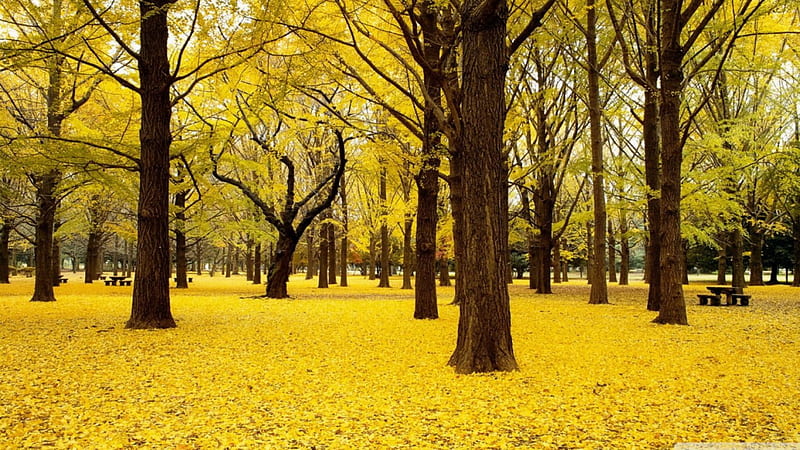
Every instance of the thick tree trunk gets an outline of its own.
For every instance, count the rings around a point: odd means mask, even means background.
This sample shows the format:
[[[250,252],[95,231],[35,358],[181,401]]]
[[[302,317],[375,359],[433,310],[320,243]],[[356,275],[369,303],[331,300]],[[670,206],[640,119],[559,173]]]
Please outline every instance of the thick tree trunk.
[[[438,259],[439,277],[439,286],[450,286],[452,285],[449,273],[449,262],[447,256],[443,255]]]
[[[750,264],[750,277],[749,284],[752,286],[759,286],[764,285],[763,274],[764,269],[763,262],[763,256],[764,234],[762,230],[756,227],[752,227],[750,234],[751,249]]]
[[[9,247],[10,235],[12,228],[10,224],[4,221],[0,227],[0,284],[6,284],[10,283],[10,268]]]
[[[254,252],[254,265],[253,278],[252,283],[259,286],[262,282],[262,269],[261,271],[262,264],[262,245],[260,241],[255,245]]]
[[[267,278],[266,297],[271,298],[288,298],[288,291],[287,287],[291,270],[291,263],[297,243],[298,239],[293,237],[279,235],[269,269]]]
[[[53,282],[54,275],[53,266],[54,228],[57,203],[56,196],[56,190],[61,175],[57,170],[53,170],[44,175],[35,177],[37,204],[37,214],[35,230],[35,265],[36,269],[34,291],[31,301],[55,301]]]
[[[589,110],[592,162],[592,178],[594,213],[594,224],[593,261],[589,304],[608,304],[605,257],[606,253],[606,223],[607,219],[604,186],[603,142],[601,132],[602,122],[602,113],[600,103],[599,72],[596,37],[596,11],[594,0],[587,0],[587,39],[589,102]]]
[[[649,283],[648,290],[647,309],[651,311],[659,311],[661,299],[660,263],[661,245],[660,237],[661,221],[661,203],[659,194],[661,186],[660,151],[661,153],[660,134],[658,76],[656,45],[654,33],[650,31],[647,35],[646,66],[646,78],[647,84],[644,88],[643,136],[645,159],[645,179],[647,187],[647,221],[649,236],[647,240],[646,255],[645,280]],[[653,10],[648,16],[648,22],[651,22],[650,30],[655,30],[653,22],[656,15]]]
[[[138,261],[133,290],[131,315],[125,328],[145,329],[150,328],[168,328],[176,326],[170,307],[169,282],[169,165],[171,137],[171,108],[170,89],[173,81],[171,76],[167,51],[169,39],[168,34],[167,15],[171,1],[155,0],[140,3],[141,24],[139,68],[141,96],[141,115],[140,140],[141,146],[138,221]]]
[[[463,189],[463,221],[464,253],[459,256],[457,272],[465,272],[473,276],[460,276],[456,284],[464,282],[460,307],[457,344],[450,361],[457,373],[464,373],[517,370],[518,366],[514,355],[510,326],[510,311],[507,281],[507,224],[499,224],[508,212],[502,210],[501,195],[507,194],[507,170],[502,141],[505,117],[505,103],[504,92],[508,55],[506,45],[506,27],[507,7],[504,0],[490,5],[478,0],[468,0],[462,5],[463,51],[462,89],[464,94],[462,104],[462,134],[455,148],[463,155],[458,168],[463,180],[469,180],[469,189]]]
[[[717,278],[716,283],[721,285],[727,283],[726,273],[727,271],[727,251],[726,253],[727,244],[723,244],[718,251],[718,256],[717,260],[718,264],[717,271]]]
[[[424,87],[426,92],[423,122],[423,134],[421,154],[421,166],[415,178],[417,189],[416,246],[415,253],[416,284],[415,289],[415,308],[414,317],[418,319],[438,319],[438,311],[436,285],[436,251],[438,215],[439,173],[441,145],[441,128],[435,116],[435,109],[441,106],[441,82],[437,74],[431,71],[435,68],[442,69],[440,59],[442,38],[437,21],[438,8],[433,0],[425,0],[419,20],[423,35],[423,55],[428,64],[423,70]]]
[[[682,148],[680,121],[680,110],[683,83],[682,62],[684,51],[680,42],[682,27],[681,2],[677,0],[663,0],[661,6],[662,15],[661,56],[660,60],[661,87],[660,122],[662,153],[661,213],[659,240],[661,245],[660,266],[661,285],[659,314],[654,320],[655,323],[688,325],[688,321],[682,284],[683,278],[681,259],[683,250],[680,219]]]

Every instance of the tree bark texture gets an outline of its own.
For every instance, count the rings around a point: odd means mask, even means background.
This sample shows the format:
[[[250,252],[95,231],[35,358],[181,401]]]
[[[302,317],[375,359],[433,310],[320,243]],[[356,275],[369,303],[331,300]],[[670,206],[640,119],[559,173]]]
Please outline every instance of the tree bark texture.
[[[332,223],[328,223],[328,237],[327,241],[328,249],[328,284],[337,284],[337,259],[339,255],[336,251],[336,226]]]
[[[441,105],[441,83],[437,75],[431,72],[431,68],[440,67],[441,40],[436,18],[437,12],[432,1],[427,1],[420,17],[420,22],[423,33],[423,54],[430,67],[423,68],[423,74],[426,94],[423,122],[423,136],[421,156],[421,166],[415,178],[417,189],[417,201],[415,265],[416,270],[415,287],[415,307],[414,318],[419,319],[438,319],[438,311],[436,287],[436,249],[437,235],[440,155],[442,145],[440,127],[433,110]]]
[[[764,285],[763,274],[764,269],[763,262],[764,231],[754,225],[749,232],[751,246],[750,247],[751,252],[750,261],[750,277],[749,284],[752,286],[759,286]]]
[[[318,264],[317,264],[319,272],[317,287],[320,288],[329,288],[328,277],[329,269],[328,271],[329,253],[328,238],[329,234],[327,228],[330,224],[324,222],[319,224],[317,228],[319,233],[318,238],[319,243],[318,254]]]
[[[680,219],[682,148],[680,121],[680,108],[682,96],[683,74],[682,70],[683,50],[680,41],[683,26],[681,14],[681,2],[677,0],[663,0],[661,5],[662,19],[660,70],[661,79],[660,94],[660,122],[662,153],[662,164],[660,226],[659,240],[661,245],[659,271],[661,287],[659,313],[654,323],[687,325],[688,321],[682,285],[683,275],[681,260],[683,251]]]
[[[628,234],[629,229],[628,226],[628,220],[626,211],[624,209],[621,211],[620,224],[620,262],[619,285],[629,285],[630,260],[630,246]]]
[[[139,196],[137,215],[138,232],[137,267],[133,290],[131,315],[125,328],[143,329],[176,327],[170,308],[169,279],[170,258],[169,253],[169,161],[172,138],[171,131],[171,111],[170,88],[173,82],[167,52],[169,39],[167,21],[168,6],[173,2],[166,0],[140,1],[141,48],[138,61],[139,65],[141,108],[140,142],[141,146]]]
[[[616,265],[616,237],[613,228],[613,223],[609,219],[607,228],[608,234],[608,274],[609,272],[608,281],[611,282],[618,282],[617,276]]]
[[[37,208],[37,213],[35,229],[35,265],[36,269],[34,291],[31,301],[40,301],[44,302],[56,300],[53,287],[53,259],[55,215],[57,206],[56,191],[61,175],[58,170],[52,170],[42,175],[33,177],[36,188]]]
[[[505,41],[508,10],[505,1],[487,3],[480,0],[468,0],[463,3],[461,12],[463,32],[462,52],[463,56],[462,86],[463,92],[461,137],[455,148],[463,155],[459,169],[463,180],[470,187],[463,189],[463,221],[464,253],[459,256],[457,271],[472,274],[458,278],[457,284],[463,282],[456,348],[449,361],[458,373],[466,373],[516,370],[518,367],[513,350],[508,287],[506,283],[507,267],[507,224],[499,224],[508,211],[501,211],[500,195],[507,194],[507,168],[502,139],[505,119],[505,78],[508,62],[508,52]]]
[[[659,192],[661,188],[661,171],[660,114],[659,110],[660,96],[658,89],[658,56],[656,36],[656,21],[657,13],[655,7],[656,2],[651,2],[646,9],[647,13],[648,33],[646,33],[645,60],[644,100],[643,123],[643,138],[645,158],[645,180],[647,187],[647,221],[649,236],[647,241],[645,274],[648,285],[647,309],[651,311],[659,311],[661,298],[660,264],[661,244],[660,238],[661,220],[661,205]]]
[[[606,253],[606,226],[607,218],[604,185],[603,141],[601,132],[602,124],[602,113],[600,103],[599,73],[597,49],[596,24],[596,10],[594,0],[587,0],[587,56],[590,133],[592,160],[592,183],[594,228],[593,257],[590,298],[589,304],[608,304],[605,257]]]
[[[262,264],[262,246],[261,242],[255,243],[254,250],[253,264],[254,266],[252,283],[259,286],[262,282],[261,274],[262,274],[261,268]]]
[[[299,239],[283,235],[279,235],[271,261],[268,272],[266,294],[268,298],[288,298],[288,290],[287,286],[291,272],[291,263],[297,243]],[[320,279],[324,278],[321,274]]]
[[[348,208],[346,183],[345,179],[345,175],[343,172],[339,185],[339,196],[341,203],[341,208],[343,219],[343,226],[340,249],[340,281],[339,285],[342,287],[348,287],[348,264],[349,242],[348,236],[349,228]]]
[[[174,203],[177,210],[175,218],[174,230],[175,236],[175,268],[176,288],[181,289],[188,289],[187,266],[187,257],[186,253],[187,249],[186,236],[184,231],[186,216],[185,210],[187,191],[180,191],[175,194]]]
[[[3,221],[2,225],[0,225],[0,284],[6,284],[10,283],[10,268],[9,247],[10,235],[12,228],[9,222]]]
[[[313,278],[316,273],[316,260],[314,240],[314,235],[316,231],[314,228],[309,227],[309,229],[306,234],[307,258],[307,269],[305,279],[309,280]]]

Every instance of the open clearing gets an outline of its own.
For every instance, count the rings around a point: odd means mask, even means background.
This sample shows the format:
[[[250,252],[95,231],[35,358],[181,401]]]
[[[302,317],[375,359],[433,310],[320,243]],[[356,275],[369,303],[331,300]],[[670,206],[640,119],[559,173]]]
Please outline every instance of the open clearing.
[[[85,285],[76,278],[57,289],[56,303],[31,303],[32,279],[16,278],[0,288],[0,447],[117,448],[670,448],[677,442],[800,442],[800,289],[780,286],[746,288],[753,300],[749,307],[696,307],[695,294],[705,291],[701,283],[685,287],[690,327],[651,325],[654,314],[645,310],[646,285],[609,286],[610,305],[588,305],[588,288],[583,280],[554,286],[555,295],[537,296],[520,283],[511,287],[514,346],[522,370],[514,373],[461,376],[445,364],[455,344],[458,309],[450,304],[453,288],[440,288],[440,320],[413,320],[413,291],[374,288],[377,282],[351,277],[351,287],[318,290],[313,283],[294,277],[288,287],[293,300],[246,298],[263,293],[263,286],[248,285],[242,278],[196,277],[188,291],[172,290],[172,307],[178,329],[135,332],[122,328],[129,314],[131,288]]]

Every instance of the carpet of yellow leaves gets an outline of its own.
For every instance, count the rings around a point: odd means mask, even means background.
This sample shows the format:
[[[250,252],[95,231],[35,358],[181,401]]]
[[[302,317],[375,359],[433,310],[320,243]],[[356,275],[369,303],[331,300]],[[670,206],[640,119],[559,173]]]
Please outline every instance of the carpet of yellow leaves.
[[[457,308],[449,305],[453,288],[440,291],[440,321],[414,321],[412,291],[377,289],[372,281],[351,278],[351,287],[320,290],[298,278],[290,283],[291,301],[247,298],[262,293],[263,287],[248,285],[241,279],[196,277],[189,291],[173,290],[173,309],[178,329],[153,331],[125,331],[131,288],[84,284],[75,279],[57,289],[57,303],[29,303],[33,282],[22,278],[0,287],[0,447],[7,448],[471,448],[669,448],[677,442],[800,442],[800,344],[800,290],[786,287],[750,287],[751,307],[689,307],[690,327],[649,324],[655,314],[645,311],[646,286],[610,287],[611,305],[587,305],[588,289],[582,280],[555,286],[556,295],[537,296],[520,284],[511,287],[514,343],[521,370],[515,373],[461,376],[445,365],[456,340]],[[704,288],[699,284],[685,288],[689,302]]]

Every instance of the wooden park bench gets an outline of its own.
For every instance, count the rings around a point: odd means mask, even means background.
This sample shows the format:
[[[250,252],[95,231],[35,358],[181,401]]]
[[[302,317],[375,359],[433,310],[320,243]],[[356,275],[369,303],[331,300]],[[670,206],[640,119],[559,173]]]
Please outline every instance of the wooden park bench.
[[[66,277],[62,276],[59,278],[59,282],[62,283],[67,283],[68,281],[68,279]]]
[[[187,277],[187,281],[188,283],[192,283],[193,282],[193,278],[191,277]],[[175,279],[174,277],[174,281],[177,282],[178,280],[177,276]]]
[[[749,302],[751,297],[751,295],[739,294],[732,294],[732,305],[736,305],[738,300],[740,306],[749,306]]]

